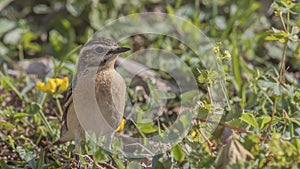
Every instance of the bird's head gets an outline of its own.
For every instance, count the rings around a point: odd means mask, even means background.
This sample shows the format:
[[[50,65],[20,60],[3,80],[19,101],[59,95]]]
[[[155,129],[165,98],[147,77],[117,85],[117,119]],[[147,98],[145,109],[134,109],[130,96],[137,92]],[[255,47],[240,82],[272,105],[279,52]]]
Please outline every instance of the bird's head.
[[[78,66],[83,65],[80,67],[85,68],[90,67],[94,67],[96,66],[100,68],[103,67],[113,67],[117,58],[120,53],[130,50],[130,48],[120,47],[114,40],[106,38],[98,38],[90,41],[86,43],[83,47],[80,52],[80,56]]]

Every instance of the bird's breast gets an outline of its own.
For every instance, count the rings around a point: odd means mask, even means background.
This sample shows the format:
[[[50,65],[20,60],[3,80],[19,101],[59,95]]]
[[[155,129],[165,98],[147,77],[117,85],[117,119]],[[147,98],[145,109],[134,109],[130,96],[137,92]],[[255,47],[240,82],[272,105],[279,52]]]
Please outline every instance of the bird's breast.
[[[109,70],[104,70],[106,71],[101,71],[97,72],[96,79],[96,88],[98,87],[101,91],[101,89],[104,90],[108,90],[106,89],[110,88],[114,75],[117,72]]]
[[[95,89],[97,101],[98,104],[101,112],[105,117],[108,121],[110,125],[111,123],[115,129],[118,125],[123,115],[124,110],[125,106],[126,90],[126,85],[124,80],[120,74],[114,70],[113,71],[109,70],[110,71],[99,71],[97,74],[96,78]]]

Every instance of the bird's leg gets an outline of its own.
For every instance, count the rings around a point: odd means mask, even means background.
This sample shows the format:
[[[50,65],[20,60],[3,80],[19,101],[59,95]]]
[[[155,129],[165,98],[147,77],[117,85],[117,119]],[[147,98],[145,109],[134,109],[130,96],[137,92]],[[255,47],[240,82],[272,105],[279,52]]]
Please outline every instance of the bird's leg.
[[[75,158],[78,162],[78,167],[76,168],[81,169],[82,169],[81,164],[83,161],[84,163],[84,158],[80,155],[82,155],[81,147],[81,143],[82,137],[81,139],[82,135],[81,137],[81,132],[75,132],[75,145],[76,151]]]

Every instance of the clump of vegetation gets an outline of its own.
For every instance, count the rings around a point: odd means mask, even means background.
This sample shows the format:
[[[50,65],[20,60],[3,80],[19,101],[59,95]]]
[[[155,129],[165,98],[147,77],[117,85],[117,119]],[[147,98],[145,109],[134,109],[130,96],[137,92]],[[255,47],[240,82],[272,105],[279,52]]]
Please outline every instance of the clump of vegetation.
[[[52,143],[58,139],[61,125],[62,111],[61,105],[64,99],[64,93],[74,74],[80,47],[99,29],[109,22],[126,15],[142,12],[162,12],[182,17],[196,26],[209,38],[216,42],[213,49],[224,74],[224,86],[226,90],[224,113],[219,121],[207,118],[214,113],[211,91],[220,75],[204,66],[202,58],[186,45],[170,37],[159,35],[135,35],[121,42],[133,48],[133,52],[148,48],[160,48],[174,53],[188,65],[197,80],[198,87],[202,94],[195,107],[196,113],[190,130],[181,142],[175,144],[163,154],[159,154],[150,159],[136,159],[117,154],[110,154],[90,140],[82,144],[84,152],[80,156],[84,159],[83,166],[93,168],[142,168],[143,165],[155,168],[296,168],[300,165],[300,42],[299,37],[300,33],[299,2],[292,0],[257,1],[253,0],[239,1],[228,0],[212,1],[179,1],[167,3],[154,0],[146,1],[135,0],[128,2],[124,0],[112,1],[74,1],[70,0],[37,2],[33,0],[21,1],[3,0],[0,4],[0,65],[0,164],[1,168],[76,168],[78,162],[74,157],[75,146],[73,142],[53,147]],[[151,103],[155,103],[162,98],[167,99],[165,110],[152,121],[145,123],[135,123],[128,119],[121,133],[145,137],[156,134],[172,125],[181,114],[178,114],[179,102],[175,92],[157,92],[155,86],[151,81],[136,79],[129,86],[129,97],[140,106],[138,110],[141,114],[146,111]],[[167,74],[156,72],[166,81],[175,84],[173,79]],[[216,126],[212,133],[206,132],[207,126]],[[154,100],[147,101],[147,97],[152,92]],[[183,129],[187,123],[182,122]],[[143,89],[135,89],[141,85]],[[185,93],[186,98],[191,93]]]

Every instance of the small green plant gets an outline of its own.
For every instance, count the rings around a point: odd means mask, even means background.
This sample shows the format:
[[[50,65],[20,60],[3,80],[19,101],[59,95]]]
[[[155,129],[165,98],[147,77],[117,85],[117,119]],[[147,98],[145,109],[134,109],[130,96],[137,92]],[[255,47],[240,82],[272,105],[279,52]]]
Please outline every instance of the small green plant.
[[[78,50],[91,36],[106,24],[118,18],[129,14],[158,11],[182,17],[191,22],[213,41],[217,42],[211,55],[215,52],[220,68],[225,73],[226,105],[220,122],[206,118],[213,115],[214,104],[211,91],[218,79],[223,77],[217,72],[203,66],[203,58],[195,54],[189,47],[173,38],[162,35],[136,35],[123,42],[132,47],[134,51],[150,48],[160,48],[174,53],[188,65],[197,79],[200,95],[196,109],[196,117],[192,121],[191,131],[178,143],[171,145],[165,154],[156,154],[152,159],[138,159],[126,158],[120,154],[110,154],[100,147],[91,139],[82,144],[85,155],[80,155],[85,165],[94,168],[141,168],[142,165],[158,169],[185,168],[299,168],[300,160],[300,85],[299,80],[300,46],[299,33],[300,35],[299,0],[276,0],[271,4],[267,1],[248,0],[240,1],[229,0],[197,1],[177,1],[165,3],[156,0],[80,1],[65,0],[61,1],[48,0],[40,1],[29,0],[23,1],[2,0],[0,4],[0,122],[0,168],[74,168],[77,164],[73,151],[75,147],[73,142],[57,146],[50,145],[58,138],[61,122],[63,94],[72,78],[61,78],[74,75],[77,60]],[[157,91],[153,85],[147,82],[140,84],[136,81],[137,85],[146,86],[154,97],[146,102],[143,98],[147,91],[137,92],[129,88],[129,95],[136,98],[138,109],[137,123],[132,123],[128,118],[118,134],[129,134],[146,137],[156,134],[160,134],[178,119],[183,129],[187,122],[178,114],[179,102],[173,93]],[[52,67],[50,72],[43,75],[37,74],[29,74],[23,69],[24,63],[40,58],[47,58]],[[164,114],[153,120],[154,115],[145,113],[152,105],[158,105],[163,99],[168,100]],[[211,134],[205,131],[212,126],[216,126]],[[188,90],[182,97],[191,98],[191,94]],[[167,75],[163,75],[166,81],[173,83]],[[199,50],[206,49],[205,45],[199,44]],[[145,115],[147,121],[142,121],[141,115]],[[145,25],[162,27],[161,25]],[[266,13],[273,10],[274,14]],[[150,55],[148,62],[152,62]]]

